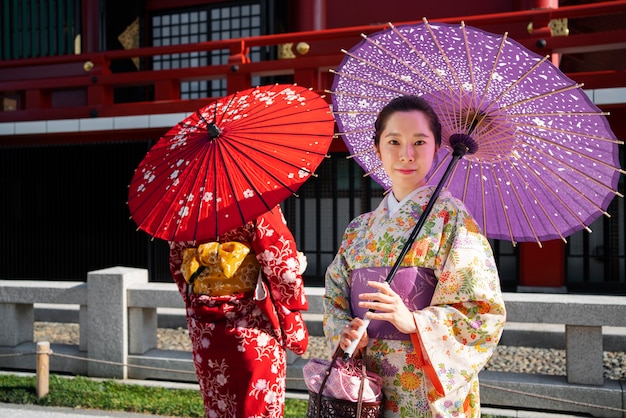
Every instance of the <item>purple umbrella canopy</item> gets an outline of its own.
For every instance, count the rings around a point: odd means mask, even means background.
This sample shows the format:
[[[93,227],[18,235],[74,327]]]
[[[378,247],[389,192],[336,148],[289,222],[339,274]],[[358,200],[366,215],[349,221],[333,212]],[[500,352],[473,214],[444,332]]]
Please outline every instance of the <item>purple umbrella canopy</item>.
[[[489,238],[518,242],[562,239],[585,228],[604,213],[614,196],[623,197],[617,191],[620,175],[626,173],[619,165],[619,145],[623,144],[612,132],[605,113],[595,106],[580,85],[567,77],[545,57],[533,53],[505,35],[496,35],[461,24],[428,23],[425,18],[423,23],[393,26],[368,36],[347,52],[335,75],[331,93],[336,123],[351,155],[370,177],[388,190],[392,185],[374,151],[374,121],[381,108],[393,98],[409,94],[424,96],[435,109],[442,123],[443,144],[427,180],[430,185],[440,183],[465,204]],[[477,151],[466,155],[453,165],[450,137],[456,134],[468,134],[478,146]]]

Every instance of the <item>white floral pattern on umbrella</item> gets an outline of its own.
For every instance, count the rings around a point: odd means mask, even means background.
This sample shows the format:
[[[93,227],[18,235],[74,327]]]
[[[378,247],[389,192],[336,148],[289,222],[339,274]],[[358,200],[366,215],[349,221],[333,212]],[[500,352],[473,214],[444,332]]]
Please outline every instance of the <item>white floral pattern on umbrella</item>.
[[[334,122],[329,105],[323,97],[305,87],[278,84],[253,88],[219,99],[197,111],[175,126],[152,147],[136,170],[129,187],[129,207],[132,217],[140,228],[155,237],[169,241],[199,241],[211,239],[240,226],[266,212],[291,195],[313,174],[326,155],[334,134]]]

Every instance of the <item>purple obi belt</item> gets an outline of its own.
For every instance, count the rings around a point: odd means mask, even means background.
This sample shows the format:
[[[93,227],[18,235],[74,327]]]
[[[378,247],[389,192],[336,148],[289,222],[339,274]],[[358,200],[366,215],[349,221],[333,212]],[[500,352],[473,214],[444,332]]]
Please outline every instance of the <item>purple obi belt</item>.
[[[390,284],[391,289],[395,291],[402,299],[409,310],[416,311],[430,305],[437,281],[432,269],[420,267],[400,267]],[[353,316],[363,318],[368,309],[358,307],[360,293],[374,293],[375,289],[367,285],[368,281],[385,282],[392,267],[372,267],[354,270],[351,274],[351,308]],[[382,320],[372,320],[367,329],[368,337],[379,339],[410,340],[410,335],[400,332],[390,322]]]

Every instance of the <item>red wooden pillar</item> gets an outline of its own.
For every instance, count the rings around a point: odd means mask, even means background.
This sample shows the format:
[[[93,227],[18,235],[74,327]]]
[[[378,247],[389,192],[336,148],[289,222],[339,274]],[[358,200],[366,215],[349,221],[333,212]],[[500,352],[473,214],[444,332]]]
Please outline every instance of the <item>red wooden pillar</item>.
[[[89,53],[100,52],[100,28],[101,24],[100,19],[101,14],[100,11],[100,2],[97,0],[82,0],[82,16],[81,29],[82,53]]]
[[[565,285],[565,264],[564,243],[561,239],[542,242],[542,248],[537,243],[531,242],[527,242],[519,243],[520,277],[520,285],[534,287],[561,287]]]
[[[531,242],[519,243],[520,271],[520,285],[532,287],[562,287],[565,283],[565,264],[564,243],[561,239],[542,242],[541,248],[537,243]],[[532,34],[551,37],[549,14],[542,14],[532,21]],[[559,7],[559,0],[528,0],[523,2],[527,9],[555,9]],[[557,66],[560,58],[554,53],[551,60]]]
[[[327,21],[326,17],[327,9],[326,4],[328,0],[298,0],[297,9],[298,22],[297,23],[298,31],[310,31],[327,29]]]

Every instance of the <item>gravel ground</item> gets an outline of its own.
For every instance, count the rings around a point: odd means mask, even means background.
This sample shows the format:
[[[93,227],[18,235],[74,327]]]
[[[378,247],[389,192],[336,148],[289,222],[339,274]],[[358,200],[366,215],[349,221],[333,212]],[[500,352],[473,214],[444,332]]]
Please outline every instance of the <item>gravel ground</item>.
[[[565,376],[566,372],[565,350],[560,350],[525,347],[499,346],[487,365],[486,369],[494,371],[530,373]],[[74,324],[35,322],[34,341],[47,341],[51,343],[72,344],[77,345],[79,340],[79,326]],[[185,328],[172,329],[158,328],[158,349],[165,349],[189,351],[191,350],[188,332]],[[626,379],[626,352],[604,352],[604,372],[605,378],[617,380]],[[323,357],[328,357],[327,348],[323,337],[310,337],[309,348],[302,358]]]

